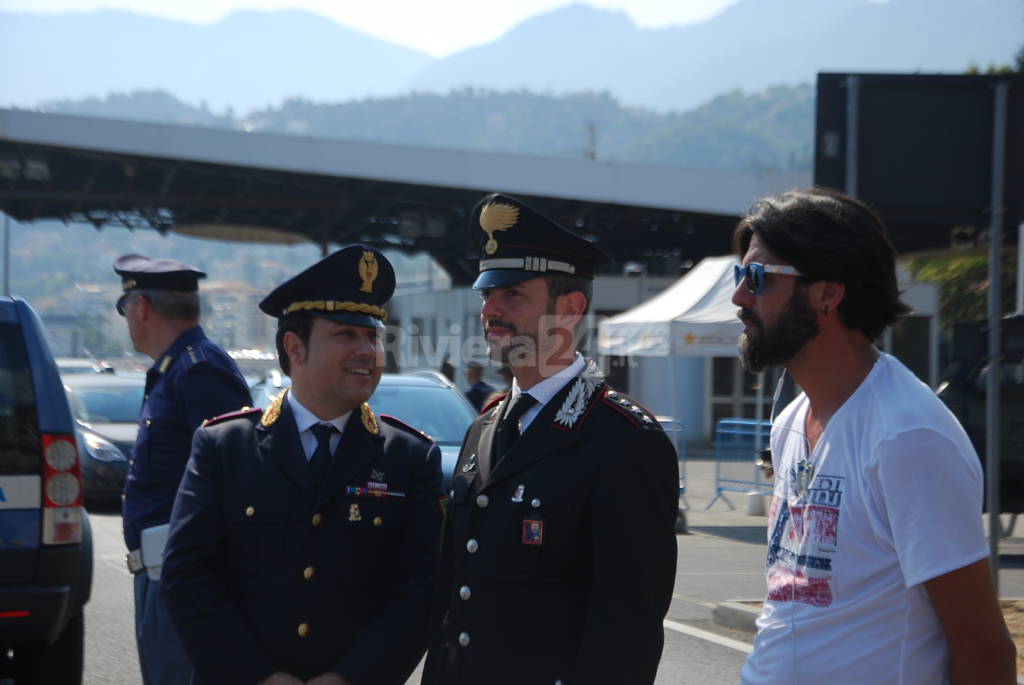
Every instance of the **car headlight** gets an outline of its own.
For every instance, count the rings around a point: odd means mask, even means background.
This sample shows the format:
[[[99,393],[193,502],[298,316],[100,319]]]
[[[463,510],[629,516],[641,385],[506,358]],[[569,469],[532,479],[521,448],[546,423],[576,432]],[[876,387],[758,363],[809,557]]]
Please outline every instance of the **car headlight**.
[[[96,434],[82,431],[81,436],[87,453],[93,458],[99,461],[108,462],[127,462],[128,460],[122,451],[112,443],[104,438]]]

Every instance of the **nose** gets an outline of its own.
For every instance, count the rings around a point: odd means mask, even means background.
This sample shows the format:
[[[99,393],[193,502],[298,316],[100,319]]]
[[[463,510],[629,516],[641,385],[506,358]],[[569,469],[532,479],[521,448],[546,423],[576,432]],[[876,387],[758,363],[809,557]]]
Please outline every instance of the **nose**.
[[[500,310],[497,304],[497,299],[489,294],[482,297],[481,310],[481,318],[484,320],[491,318],[500,318],[499,314]]]
[[[739,307],[744,308],[750,307],[755,301],[755,297],[748,289],[745,282],[742,280],[735,287],[731,300],[733,304]]]

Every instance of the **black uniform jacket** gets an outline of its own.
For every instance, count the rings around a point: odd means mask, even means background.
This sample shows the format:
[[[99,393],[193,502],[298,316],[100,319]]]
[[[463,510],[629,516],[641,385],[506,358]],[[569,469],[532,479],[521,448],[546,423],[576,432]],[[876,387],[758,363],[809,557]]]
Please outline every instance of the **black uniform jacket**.
[[[545,406],[497,467],[491,450],[497,421],[507,410],[507,397],[484,411],[470,427],[455,470],[445,520],[433,631],[423,681],[427,685],[606,685],[653,683],[664,642],[662,621],[670,604],[674,581],[677,549],[674,528],[678,506],[678,461],[673,447],[654,418],[624,395],[611,391],[592,362]]]
[[[324,482],[314,483],[289,406],[280,396],[261,416],[257,410],[211,422],[196,432],[192,453],[174,506],[162,574],[162,594],[195,669],[193,682],[211,685],[252,684],[280,670],[305,680],[333,669],[355,685],[403,685],[426,649],[428,616],[442,524],[440,451],[429,439],[389,417],[375,417],[366,404],[351,414]]]

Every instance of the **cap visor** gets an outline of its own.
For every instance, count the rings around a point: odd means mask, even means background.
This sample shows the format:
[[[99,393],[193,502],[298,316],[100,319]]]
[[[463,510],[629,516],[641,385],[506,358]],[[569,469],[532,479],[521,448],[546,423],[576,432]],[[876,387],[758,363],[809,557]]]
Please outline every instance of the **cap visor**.
[[[476,290],[508,286],[545,275],[543,273],[513,269],[490,269],[479,274],[472,287],[475,291]]]
[[[384,323],[379,319],[373,316],[366,314],[351,312],[330,312],[310,311],[309,313],[315,316],[333,321],[337,323],[372,328],[384,328]]]

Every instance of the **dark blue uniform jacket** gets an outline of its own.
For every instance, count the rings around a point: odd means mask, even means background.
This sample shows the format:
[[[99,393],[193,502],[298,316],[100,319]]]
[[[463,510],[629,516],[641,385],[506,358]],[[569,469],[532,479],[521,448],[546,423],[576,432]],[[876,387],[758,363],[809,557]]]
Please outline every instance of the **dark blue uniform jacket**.
[[[375,418],[366,404],[350,416],[329,470],[321,483],[314,483],[288,403],[275,401],[261,419],[259,412],[211,423],[197,432],[190,461],[175,504],[162,574],[162,594],[195,669],[194,681],[211,685],[252,684],[280,670],[305,680],[333,669],[355,685],[403,685],[426,649],[430,596],[438,554],[442,510],[440,451],[429,439],[388,417]]]
[[[180,483],[190,451],[193,434],[202,421],[252,404],[248,386],[234,361],[196,326],[182,333],[147,373],[144,403],[142,409],[132,463],[125,484],[123,512],[124,538],[129,551],[139,548],[142,529],[168,522],[176,491]]]

